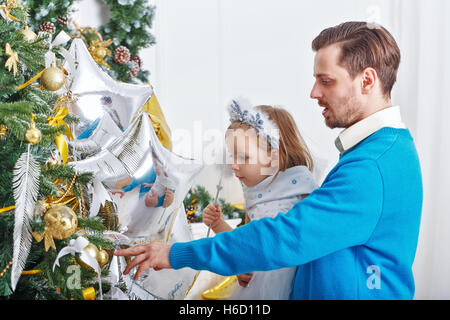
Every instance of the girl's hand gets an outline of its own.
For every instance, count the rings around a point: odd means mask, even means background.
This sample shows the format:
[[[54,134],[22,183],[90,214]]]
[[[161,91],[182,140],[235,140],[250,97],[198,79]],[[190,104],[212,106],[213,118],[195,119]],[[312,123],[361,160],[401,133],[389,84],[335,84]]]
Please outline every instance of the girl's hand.
[[[237,275],[237,279],[240,286],[244,287],[244,288],[248,286],[248,284],[253,276],[250,272],[249,274],[243,274]]]
[[[164,198],[162,207],[164,208],[168,207],[173,203],[174,199],[174,192],[170,189],[167,188],[165,192],[165,196]]]
[[[121,199],[125,194],[125,191],[119,189],[117,190],[111,190],[111,194],[116,195],[114,194],[119,194]]]
[[[222,213],[219,207],[220,206],[214,206],[210,204],[203,211],[203,222],[208,226],[212,225],[211,226],[212,230],[213,229],[222,221]]]
[[[153,191],[155,190],[151,190],[146,194],[145,199],[145,205],[148,207],[156,207],[156,206],[158,203],[158,199],[157,194]]]

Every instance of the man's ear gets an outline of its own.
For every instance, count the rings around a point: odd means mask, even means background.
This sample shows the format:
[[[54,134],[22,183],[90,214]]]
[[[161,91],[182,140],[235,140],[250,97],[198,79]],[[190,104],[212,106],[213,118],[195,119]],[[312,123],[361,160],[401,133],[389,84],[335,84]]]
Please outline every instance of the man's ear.
[[[378,76],[376,70],[370,67],[365,69],[362,73],[361,84],[361,90],[362,94],[367,94],[371,92],[375,85],[378,81]]]

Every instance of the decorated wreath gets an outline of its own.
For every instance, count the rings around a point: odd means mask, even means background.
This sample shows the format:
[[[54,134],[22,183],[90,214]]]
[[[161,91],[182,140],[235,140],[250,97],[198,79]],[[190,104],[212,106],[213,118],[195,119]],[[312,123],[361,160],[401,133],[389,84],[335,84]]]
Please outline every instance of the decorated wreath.
[[[110,21],[96,30],[88,26],[80,26],[70,17],[75,10],[73,6],[75,2],[81,0],[22,0],[23,4],[30,8],[29,13],[30,28],[36,32],[47,32],[54,34],[64,31],[73,36],[81,36],[86,42],[95,61],[113,78],[123,82],[134,83],[138,81],[147,82],[150,72],[142,68],[142,61],[139,55],[140,50],[155,45],[155,37],[148,31],[152,26],[152,22],[154,18],[155,7],[148,4],[146,0],[101,0],[110,7]]]

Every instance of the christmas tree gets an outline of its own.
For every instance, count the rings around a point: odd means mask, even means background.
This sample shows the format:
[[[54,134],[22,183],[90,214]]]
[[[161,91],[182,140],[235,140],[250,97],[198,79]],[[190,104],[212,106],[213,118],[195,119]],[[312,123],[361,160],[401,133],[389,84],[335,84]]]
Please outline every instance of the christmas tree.
[[[56,90],[64,85],[64,71],[58,64],[46,67],[45,57],[49,50],[49,34],[38,37],[27,25],[27,9],[16,0],[0,1],[0,212],[0,299],[92,299],[97,291],[107,292],[109,284],[103,281],[101,291],[96,272],[79,257],[68,254],[59,259],[59,266],[53,268],[58,253],[82,234],[89,242],[90,252],[83,248],[101,264],[106,263],[105,250],[112,249],[113,244],[103,237],[104,227],[100,218],[88,218],[86,212],[88,207],[87,186],[92,179],[92,174],[77,174],[71,166],[66,165],[64,141],[70,136],[70,125],[77,122],[77,118],[68,114],[65,105],[70,99],[70,94],[59,96],[47,89]],[[33,81],[41,76],[40,86]],[[101,270],[102,277],[107,275],[107,270]],[[58,47],[52,49],[58,57]]]
[[[155,39],[150,31],[154,19],[155,7],[151,5],[145,0],[102,0],[109,8],[109,21],[104,25],[99,27],[98,31],[87,26],[79,26],[77,21],[73,21],[74,6],[75,0],[24,0],[30,9],[30,26],[35,29],[57,34],[62,31],[75,36],[80,36],[84,39],[92,54],[102,68],[113,78],[122,82],[137,83],[137,80],[145,83],[149,81],[150,72],[143,67],[139,54],[142,49],[147,48],[155,44]]]

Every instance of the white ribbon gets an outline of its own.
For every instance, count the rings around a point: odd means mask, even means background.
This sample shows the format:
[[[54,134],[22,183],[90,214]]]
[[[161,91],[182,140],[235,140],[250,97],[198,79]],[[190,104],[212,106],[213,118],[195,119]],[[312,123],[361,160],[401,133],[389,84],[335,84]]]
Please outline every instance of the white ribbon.
[[[49,46],[49,50],[45,55],[45,68],[49,68],[53,62],[56,62],[56,58],[55,54],[51,51],[52,47],[64,44],[68,42],[71,38],[68,34],[63,31],[62,31],[50,42]],[[72,56],[69,54],[67,50],[61,47],[60,50],[61,55],[62,55],[69,64],[71,68],[74,65]]]
[[[9,18],[6,14],[4,10],[5,7],[4,6],[0,6],[0,14],[8,23]]]
[[[90,208],[90,216],[92,217],[97,216],[98,213],[101,205],[105,205],[106,200],[111,201],[113,201],[112,200],[108,192],[102,183],[98,178],[95,178],[93,182],[88,188],[89,192],[93,195],[92,202]]]
[[[100,300],[103,300],[102,288],[101,279],[101,270],[99,265],[96,259],[92,257],[83,250],[90,242],[85,238],[80,236],[76,239],[71,239],[69,245],[60,250],[56,259],[53,266],[53,272],[56,266],[60,267],[59,266],[59,259],[64,256],[68,254],[76,255],[74,253],[80,253],[80,259],[85,263],[96,271],[98,278],[100,296]]]

